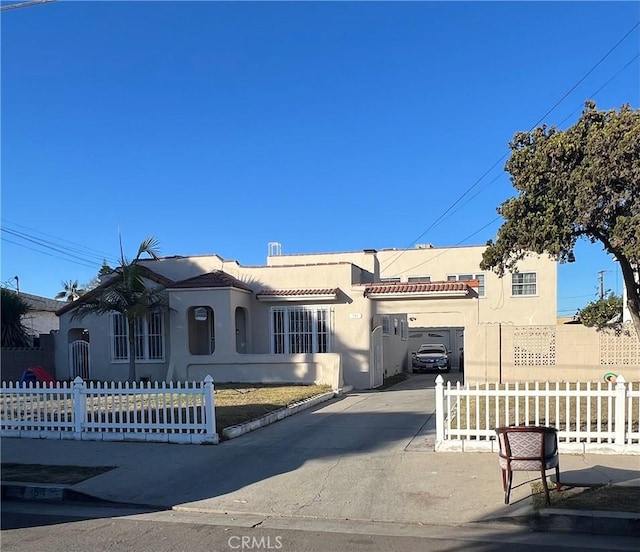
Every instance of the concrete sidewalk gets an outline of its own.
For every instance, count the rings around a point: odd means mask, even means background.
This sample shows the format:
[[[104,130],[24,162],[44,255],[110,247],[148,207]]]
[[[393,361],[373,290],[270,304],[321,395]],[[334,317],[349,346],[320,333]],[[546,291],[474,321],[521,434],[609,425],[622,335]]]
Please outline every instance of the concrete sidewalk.
[[[538,473],[516,473],[511,505],[505,505],[497,457],[490,453],[433,453],[435,426],[433,376],[414,376],[384,392],[356,392],[318,406],[277,423],[216,446],[115,442],[63,441],[28,439],[2,439],[1,462],[99,466],[116,466],[118,468],[69,487],[74,491],[108,501],[190,511],[298,519],[349,520],[456,525],[510,518],[521,522],[533,515],[530,482],[540,478]],[[639,478],[639,456],[597,455],[561,455],[561,478],[567,485],[621,483]]]

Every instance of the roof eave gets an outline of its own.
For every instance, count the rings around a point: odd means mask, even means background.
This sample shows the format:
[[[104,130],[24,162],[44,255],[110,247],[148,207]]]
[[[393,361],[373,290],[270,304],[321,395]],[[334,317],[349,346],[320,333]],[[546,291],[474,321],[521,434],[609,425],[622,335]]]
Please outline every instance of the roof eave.
[[[326,294],[278,295],[263,295],[257,294],[256,299],[260,302],[286,302],[321,301],[335,301],[337,298],[337,291],[336,293]]]
[[[459,290],[460,291],[414,292],[380,293],[374,292],[366,293],[365,296],[370,299],[422,299],[435,298],[458,297],[464,297],[468,295],[468,290]]]

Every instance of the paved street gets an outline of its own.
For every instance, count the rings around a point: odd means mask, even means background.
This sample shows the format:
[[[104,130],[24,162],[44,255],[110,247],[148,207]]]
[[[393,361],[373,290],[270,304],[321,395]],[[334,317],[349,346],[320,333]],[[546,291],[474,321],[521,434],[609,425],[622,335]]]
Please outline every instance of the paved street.
[[[2,504],[2,548],[3,552],[167,552],[233,552],[237,550],[280,550],[284,552],[414,552],[418,550],[441,551],[465,550],[476,551],[503,551],[518,552],[547,550],[551,552],[583,550],[622,551],[637,550],[637,538],[566,534],[559,539],[557,534],[533,533],[522,527],[503,524],[453,528],[449,526],[393,524],[380,525],[368,522],[316,523],[309,524],[273,519],[254,528],[252,518],[168,511],[143,514],[130,514],[126,511],[93,507],[57,506],[13,502]]]

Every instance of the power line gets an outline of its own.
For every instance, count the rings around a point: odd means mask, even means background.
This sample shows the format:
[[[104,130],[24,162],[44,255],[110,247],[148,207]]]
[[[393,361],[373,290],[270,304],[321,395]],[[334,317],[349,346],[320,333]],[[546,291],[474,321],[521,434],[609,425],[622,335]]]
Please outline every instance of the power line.
[[[70,254],[74,256],[93,257],[101,261],[108,260],[114,263],[120,262],[116,258],[101,251],[95,250],[78,243],[51,235],[16,223],[5,221],[3,222],[26,229],[51,238],[53,240],[48,240],[28,233],[19,231],[5,226],[0,226],[0,230],[19,238],[36,244],[44,248],[56,250],[65,254]],[[65,245],[65,243],[72,245],[73,247]]]
[[[90,257],[94,257],[101,261],[103,257],[90,254],[83,254],[82,252],[78,252],[66,246],[53,243],[47,240],[41,240],[23,233],[14,231],[6,228],[1,228],[2,232],[34,244],[42,248],[57,252],[72,258],[91,262]],[[20,246],[21,244],[14,242],[15,244]]]
[[[21,8],[31,7],[37,5],[53,2],[56,0],[32,0],[30,1],[20,2],[3,6],[0,7],[0,11],[6,11]]]
[[[640,25],[640,20],[594,65],[533,125],[529,130],[530,133],[567,98],[598,66],[602,64],[633,31]],[[502,161],[509,155],[509,151],[501,157],[479,178],[460,195],[456,201],[452,204],[415,239],[408,247],[414,244],[419,240],[430,230],[440,222],[443,218],[449,212],[497,166]],[[390,260],[388,264],[383,268],[386,270],[404,254],[405,250],[403,250]],[[609,81],[604,85],[598,89],[598,93]],[[624,70],[633,60],[623,67]],[[622,71],[619,71],[611,80]]]
[[[101,265],[97,263],[90,264],[75,260],[58,256],[51,253],[26,246],[26,245],[15,242],[4,237],[0,237],[1,240],[24,248],[32,250],[38,253],[60,259],[65,261],[92,268],[100,267]]]

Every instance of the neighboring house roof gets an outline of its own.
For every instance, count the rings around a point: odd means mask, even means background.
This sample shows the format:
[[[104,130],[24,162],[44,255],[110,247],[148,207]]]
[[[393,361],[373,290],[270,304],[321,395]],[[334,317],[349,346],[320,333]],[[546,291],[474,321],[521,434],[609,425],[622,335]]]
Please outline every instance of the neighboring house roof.
[[[414,297],[440,297],[447,296],[452,297],[468,295],[472,287],[478,287],[479,283],[475,280],[470,281],[462,281],[419,283],[385,283],[369,284],[364,287],[364,296],[372,299],[379,298],[386,298],[403,297],[407,298]]]
[[[20,291],[19,296],[28,303],[33,311],[38,311],[55,312],[62,307],[66,305],[66,302],[26,293]]]
[[[59,316],[78,307],[86,301],[98,295],[112,282],[113,278],[109,278],[93,289],[83,295],[75,301],[65,303],[63,307],[55,312]],[[161,275],[142,265],[139,265],[142,272],[143,277],[159,284],[164,287],[168,287],[174,281]],[[112,272],[113,277],[117,277],[117,271]]]
[[[316,288],[312,289],[294,289],[272,290],[264,290],[257,293],[256,298],[260,301],[286,301],[309,300],[336,300],[340,289],[338,288],[323,288],[319,289]]]
[[[217,270],[173,283],[167,287],[170,289],[187,289],[210,288],[227,288],[232,287],[248,291],[253,291],[249,286],[236,278],[222,271]]]

